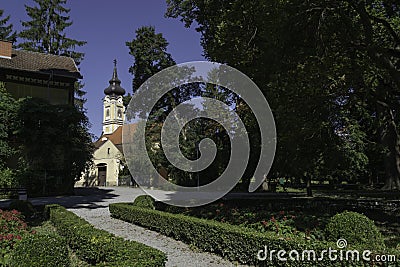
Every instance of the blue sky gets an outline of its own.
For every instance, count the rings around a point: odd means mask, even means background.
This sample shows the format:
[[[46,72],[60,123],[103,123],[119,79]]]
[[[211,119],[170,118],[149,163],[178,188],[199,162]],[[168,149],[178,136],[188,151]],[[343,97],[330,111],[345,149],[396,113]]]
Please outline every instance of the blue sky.
[[[85,105],[89,119],[92,125],[90,131],[97,136],[100,136],[102,129],[102,99],[104,95],[103,91],[107,86],[112,74],[114,57],[118,62],[118,74],[124,88],[128,93],[132,91],[131,85],[132,77],[128,71],[129,66],[133,64],[133,59],[124,43],[133,39],[135,30],[139,27],[146,25],[155,26],[157,32],[161,32],[169,43],[168,49],[177,63],[200,60],[204,60],[200,43],[200,34],[196,32],[194,28],[188,29],[177,19],[164,18],[166,7],[165,0],[114,0],[110,1],[88,0],[68,0],[66,6],[71,9],[70,15],[73,25],[69,28],[67,33],[68,37],[89,42],[85,46],[76,50],[85,53],[85,58],[80,67],[84,79],[87,101]],[[4,15],[10,15],[15,30],[21,30],[21,21],[27,20],[24,4],[31,6],[35,4],[32,0],[0,0],[0,9],[4,9]]]

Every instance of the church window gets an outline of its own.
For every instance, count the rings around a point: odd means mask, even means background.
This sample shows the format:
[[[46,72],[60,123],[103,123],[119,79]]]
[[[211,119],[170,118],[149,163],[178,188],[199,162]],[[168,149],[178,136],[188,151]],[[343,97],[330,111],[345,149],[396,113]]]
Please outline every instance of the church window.
[[[110,117],[110,110],[108,109],[106,109],[106,116],[107,118]]]
[[[122,118],[122,113],[121,109],[118,109],[118,118]]]

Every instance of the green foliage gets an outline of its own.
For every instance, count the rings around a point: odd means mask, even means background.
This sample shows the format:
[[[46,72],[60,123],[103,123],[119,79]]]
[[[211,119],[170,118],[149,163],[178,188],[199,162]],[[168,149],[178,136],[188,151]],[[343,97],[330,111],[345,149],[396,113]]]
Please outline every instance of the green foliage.
[[[243,200],[239,200],[240,204],[233,202],[222,202],[210,204],[201,207],[189,208],[182,208],[166,205],[162,203],[157,203],[156,209],[163,211],[210,220],[227,223],[253,229],[263,233],[273,233],[287,240],[294,238],[301,238],[309,240],[325,240],[324,230],[325,226],[331,215],[321,213],[317,211],[308,210],[304,212],[297,210],[287,210],[273,211],[266,205],[257,204],[254,200],[247,203]],[[265,204],[265,199],[262,203]]]
[[[18,186],[18,179],[14,171],[8,168],[3,168],[5,169],[0,169],[0,188],[10,188]]]
[[[218,254],[232,261],[259,266],[315,266],[315,262],[302,261],[288,262],[279,261],[275,258],[271,261],[258,261],[256,256],[259,250],[266,246],[270,249],[280,249],[288,251],[295,249],[299,251],[313,249],[318,253],[330,247],[335,248],[336,244],[327,242],[310,241],[295,238],[287,240],[273,233],[261,233],[251,229],[219,222],[190,217],[179,214],[172,214],[160,211],[137,207],[126,203],[113,203],[109,207],[112,216],[147,228],[161,233],[194,246],[203,250]],[[339,264],[326,258],[324,260],[317,263],[322,266],[336,266]],[[363,266],[363,262],[354,262],[352,266]]]
[[[3,40],[15,42],[16,40],[16,34],[15,30],[13,33],[13,25],[11,24],[7,25],[8,22],[10,18],[10,16],[4,17],[6,18],[1,18],[3,16],[4,10],[2,10],[0,9],[0,40]]]
[[[134,57],[134,64],[129,68],[129,72],[134,76],[132,86],[134,92],[149,78],[160,71],[175,64],[175,62],[167,51],[168,43],[161,33],[156,33],[154,27],[148,26],[144,26],[136,29],[136,37],[131,42],[125,42],[130,51],[129,54]]]
[[[144,208],[155,209],[155,201],[151,196],[147,195],[141,195],[137,197],[136,197],[133,203],[134,206],[140,207]]]
[[[15,100],[6,90],[5,84],[2,82],[0,82],[0,119],[2,123],[0,125],[0,169],[4,168],[6,163],[16,152],[16,148],[11,145],[11,139],[18,128],[18,122],[16,119],[17,113],[19,106],[19,102],[15,101]]]
[[[69,252],[65,240],[57,234],[34,234],[22,239],[15,247],[12,252],[10,266],[27,267],[40,267],[45,266],[49,267],[70,266]]]
[[[168,8],[166,16],[181,19],[187,28],[194,23],[200,33],[205,56],[212,61],[224,62],[241,70],[253,79],[263,92],[269,102],[275,117],[278,137],[277,151],[271,175],[334,181],[367,182],[365,177],[374,176],[385,171],[386,189],[400,188],[399,172],[395,162],[400,160],[398,127],[400,105],[397,99],[400,92],[400,55],[397,48],[400,42],[399,4],[392,1],[306,1],[236,1],[167,0]],[[250,130],[250,139],[258,137]],[[380,162],[375,158],[384,158]]]
[[[345,239],[350,246],[357,245],[362,246],[373,249],[381,249],[385,247],[384,243],[383,238],[377,227],[375,225],[373,221],[368,218],[364,215],[354,212],[347,211],[334,215],[326,226],[327,239],[331,241],[335,241],[339,239]]]
[[[157,250],[133,241],[128,241],[102,230],[97,229],[87,222],[73,213],[68,211],[63,207],[56,205],[47,205],[46,210],[51,222],[56,228],[58,233],[66,239],[68,244],[76,253],[79,258],[90,264],[101,266],[164,266],[166,259],[165,254]]]
[[[130,160],[130,165],[137,169],[138,173],[146,172],[149,168],[143,158],[149,157],[159,173],[167,178],[175,184],[189,186],[197,185],[197,174],[185,172],[173,166],[166,158],[164,151],[168,147],[154,147],[155,143],[161,144],[161,128],[167,115],[180,104],[196,96],[202,96],[216,99],[230,103],[226,100],[233,98],[224,89],[202,84],[186,84],[191,79],[192,69],[182,66],[178,71],[170,74],[174,85],[183,83],[187,85],[177,87],[170,91],[161,98],[151,112],[145,126],[146,134],[146,144],[147,152],[142,155],[139,151],[143,151],[143,147],[133,148],[136,157]],[[130,42],[126,43],[134,59],[134,63],[129,70],[133,76],[133,93],[149,78],[160,71],[174,65],[175,62],[167,51],[168,42],[160,33],[156,33],[154,27],[142,27],[136,30],[136,37]],[[206,137],[213,139],[217,145],[217,157],[209,168],[198,174],[201,178],[201,184],[206,184],[221,174],[229,158],[229,147],[228,136],[221,126],[213,120],[198,119],[190,122],[185,125],[179,121],[183,128],[179,137],[180,148],[185,157],[195,160],[199,155],[196,145],[202,139]],[[154,175],[150,174],[145,179],[156,181],[148,186],[165,186],[165,184],[158,184]],[[142,111],[140,105],[131,108],[139,115]],[[214,107],[203,104],[203,111],[211,111]],[[195,112],[196,107],[187,105],[189,112]],[[136,131],[135,136],[142,135],[141,131]],[[144,122],[139,120],[138,126],[142,126]],[[156,95],[156,90],[151,93]],[[126,100],[131,98],[127,96]]]
[[[35,209],[31,202],[24,200],[14,200],[10,203],[9,208],[11,210],[16,210],[22,214],[25,218],[29,218],[36,213]]]
[[[35,6],[24,5],[28,16],[31,20],[21,22],[24,29],[18,35],[19,38],[23,39],[23,42],[19,43],[18,47],[26,50],[57,55],[67,56],[73,58],[78,67],[84,57],[84,53],[78,52],[76,51],[76,47],[80,47],[86,44],[86,42],[73,39],[66,36],[68,29],[73,23],[68,15],[71,10],[65,7],[67,0],[34,0]],[[81,108],[86,100],[82,97],[87,93],[82,90],[83,84],[79,81],[75,83],[75,104]]]
[[[65,33],[66,29],[73,24],[68,15],[71,10],[63,6],[68,2],[65,0],[34,0],[35,6],[32,7],[25,5],[25,7],[28,17],[32,20],[22,22],[22,26],[26,28],[19,33],[19,37],[26,41],[19,44],[20,48],[27,50],[52,54],[57,55],[63,55],[72,57],[78,66],[85,54],[74,51],[75,47],[84,46],[86,42],[68,38]]]
[[[75,181],[80,179],[81,174],[91,163],[93,148],[91,137],[88,131],[89,122],[83,111],[74,106],[68,105],[51,105],[45,100],[29,98],[22,101],[21,106],[18,112],[18,117],[23,126],[18,133],[18,137],[23,147],[23,158],[27,165],[27,169],[25,175],[26,186],[30,191],[29,193],[39,194],[58,193],[70,193],[72,192]]]

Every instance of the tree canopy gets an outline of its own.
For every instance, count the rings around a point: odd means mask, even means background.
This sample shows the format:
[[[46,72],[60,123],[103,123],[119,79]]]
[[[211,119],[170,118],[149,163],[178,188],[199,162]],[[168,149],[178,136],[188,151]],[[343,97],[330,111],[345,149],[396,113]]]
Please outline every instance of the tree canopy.
[[[188,27],[195,21],[202,36],[201,40],[206,57],[211,60],[227,63],[243,71],[257,83],[269,101],[277,123],[278,148],[271,176],[310,177],[317,179],[361,182],[377,180],[385,182],[385,189],[400,188],[400,159],[398,126],[400,78],[400,6],[394,1],[332,1],[270,1],[266,0],[246,1],[238,0],[234,1],[168,0],[167,16],[181,19]]]
[[[70,9],[65,7],[67,0],[34,0],[35,5],[31,6],[25,5],[26,12],[30,20],[21,22],[24,28],[18,35],[23,41],[17,45],[18,47],[26,50],[57,55],[72,57],[78,67],[84,57],[84,53],[76,51],[76,48],[85,45],[86,41],[80,41],[67,37],[65,30],[73,24],[69,15]],[[83,97],[87,93],[82,90],[83,85],[80,81],[75,84],[76,105],[82,108],[85,101]]]
[[[13,26],[12,24],[8,24],[10,17],[11,16],[7,16],[3,18],[2,19],[4,12],[5,11],[0,9],[0,40],[3,40],[15,42],[16,40],[16,33],[17,32],[13,31]]]
[[[22,25],[25,29],[20,32],[18,36],[24,40],[18,46],[23,49],[33,51],[57,55],[62,55],[72,57],[78,66],[84,56],[84,53],[76,52],[75,48],[85,45],[86,41],[78,41],[67,37],[65,32],[73,23],[68,15],[71,10],[63,6],[68,2],[65,0],[34,0],[35,6],[31,6],[25,5],[26,11],[31,20],[22,22]]]
[[[168,42],[162,35],[161,33],[156,33],[154,26],[145,26],[138,28],[135,32],[136,36],[131,42],[125,42],[130,51],[129,54],[133,56],[134,61],[132,66],[128,70],[133,76],[132,88],[134,93],[145,81],[156,73],[168,67],[175,65],[175,62],[167,51]]]

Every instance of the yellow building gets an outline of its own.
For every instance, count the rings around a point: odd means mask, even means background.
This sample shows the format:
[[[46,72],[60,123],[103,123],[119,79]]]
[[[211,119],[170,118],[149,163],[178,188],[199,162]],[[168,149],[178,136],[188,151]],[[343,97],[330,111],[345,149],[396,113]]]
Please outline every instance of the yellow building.
[[[125,112],[125,108],[123,104],[123,95],[125,94],[125,90],[120,86],[121,82],[118,78],[116,64],[116,60],[114,60],[114,69],[111,81],[109,81],[110,85],[104,90],[105,96],[103,100],[103,131],[101,137],[94,143],[95,147],[94,156],[94,166],[82,176],[81,180],[77,182],[76,186],[118,186],[119,184],[118,180],[119,174],[123,167],[122,138],[122,131]]]

